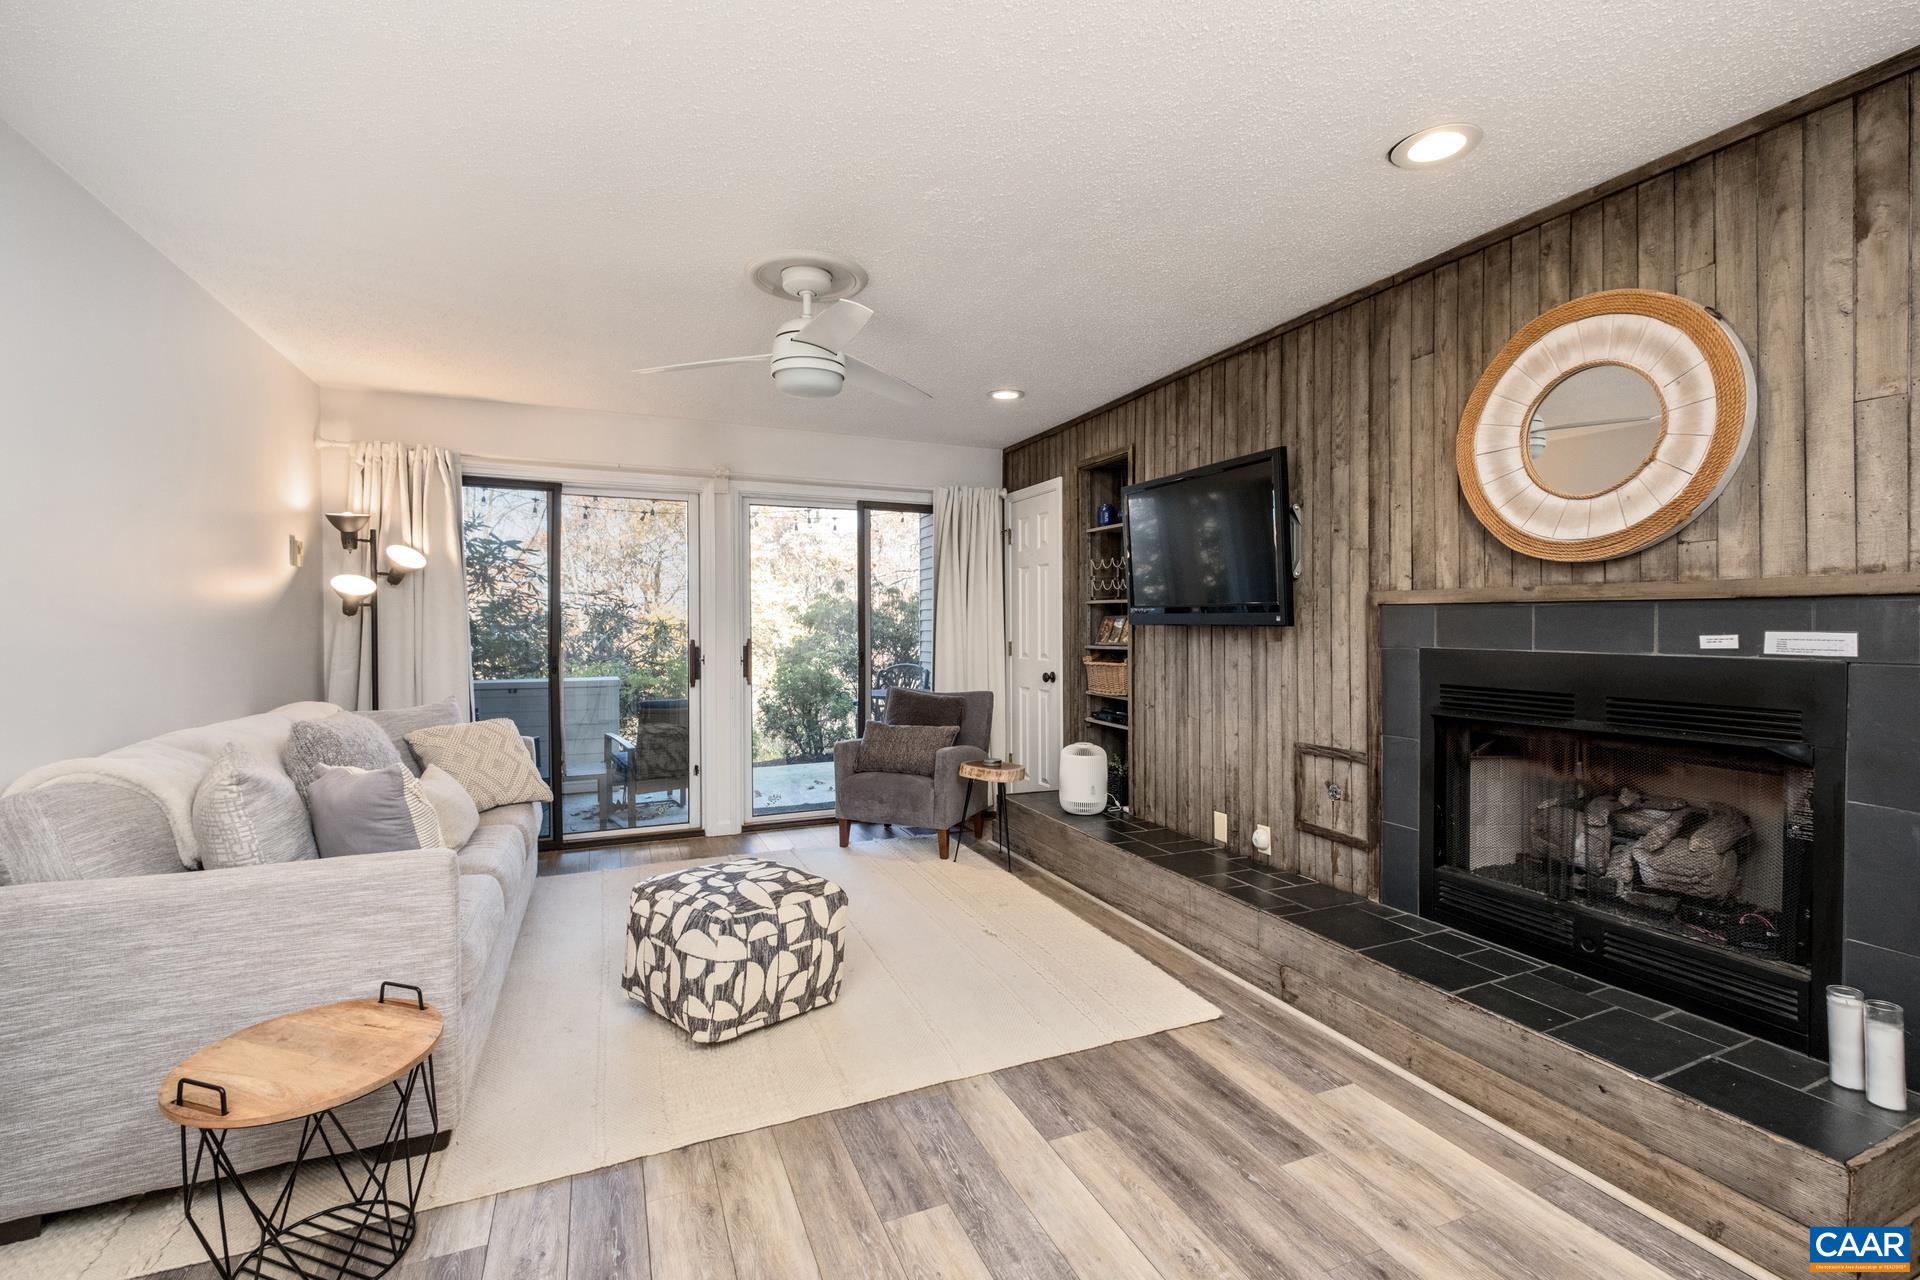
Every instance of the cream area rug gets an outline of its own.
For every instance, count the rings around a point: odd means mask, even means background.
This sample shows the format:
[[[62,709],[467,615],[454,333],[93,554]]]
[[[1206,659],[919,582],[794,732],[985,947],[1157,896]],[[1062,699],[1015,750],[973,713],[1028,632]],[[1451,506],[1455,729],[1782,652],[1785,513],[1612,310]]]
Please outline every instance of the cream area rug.
[[[700,862],[539,878],[483,1055],[449,1148],[435,1158],[423,1203],[431,1206],[459,1202],[945,1082],[1216,1018],[1219,1011],[1129,949],[970,850],[956,861],[940,861],[930,838],[765,855],[834,880],[847,892],[851,917],[842,990],[837,1003],[725,1044],[703,1047],[626,997],[620,986],[629,890],[637,880]],[[0,1275],[118,1280],[203,1259],[181,1222],[177,1195],[157,1195],[54,1219],[41,1240],[0,1249]]]

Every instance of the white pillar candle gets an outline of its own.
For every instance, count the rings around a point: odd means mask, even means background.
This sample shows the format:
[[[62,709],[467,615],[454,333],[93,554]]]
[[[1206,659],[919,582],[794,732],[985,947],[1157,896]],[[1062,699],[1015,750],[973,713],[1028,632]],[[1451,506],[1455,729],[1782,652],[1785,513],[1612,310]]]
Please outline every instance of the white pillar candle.
[[[1837,1086],[1858,1091],[1864,1088],[1864,994],[1858,989],[1834,984],[1826,988],[1828,1028],[1829,1078]]]
[[[1891,1002],[1876,1000],[1865,1002],[1865,1074],[1867,1100],[1875,1106],[1894,1111],[1905,1111],[1907,1107],[1904,1019],[1902,1007]]]

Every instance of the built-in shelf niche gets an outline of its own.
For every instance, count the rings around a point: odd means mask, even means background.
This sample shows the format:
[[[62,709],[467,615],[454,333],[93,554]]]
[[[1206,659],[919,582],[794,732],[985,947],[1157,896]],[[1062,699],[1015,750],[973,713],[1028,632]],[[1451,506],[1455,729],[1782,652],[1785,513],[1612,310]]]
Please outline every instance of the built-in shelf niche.
[[[1133,480],[1130,450],[1084,461],[1077,470],[1079,515],[1083,533],[1079,550],[1083,605],[1082,654],[1074,657],[1080,666],[1073,684],[1081,703],[1082,735],[1107,751],[1109,760],[1109,791],[1125,805],[1130,804],[1128,742],[1134,659],[1131,644],[1100,642],[1101,626],[1110,618],[1126,618],[1130,611],[1126,566],[1129,551],[1126,525],[1122,517],[1102,523],[1098,514],[1102,505],[1111,504],[1116,512],[1122,510],[1122,489]],[[1095,693],[1090,688],[1084,658],[1125,664],[1127,670],[1119,692]],[[1101,713],[1129,718],[1120,722],[1101,717]]]

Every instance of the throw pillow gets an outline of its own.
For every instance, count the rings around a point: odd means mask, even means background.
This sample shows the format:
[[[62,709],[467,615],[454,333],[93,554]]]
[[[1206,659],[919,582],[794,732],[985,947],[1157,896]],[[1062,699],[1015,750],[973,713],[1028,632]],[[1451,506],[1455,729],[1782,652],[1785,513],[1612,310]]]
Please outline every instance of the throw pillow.
[[[889,724],[870,724],[860,747],[858,769],[863,772],[878,772],[932,776],[938,750],[953,745],[959,727],[952,725],[938,726],[924,725],[902,726]]]
[[[897,726],[922,725],[942,725],[961,726],[964,720],[965,700],[958,695],[938,694],[915,690],[899,689],[888,692],[886,723]]]
[[[446,847],[456,849],[463,847],[478,827],[479,813],[474,800],[459,782],[438,766],[428,765],[421,776],[419,784],[440,823]]]
[[[293,725],[283,752],[283,760],[288,774],[302,798],[310,803],[309,788],[323,766],[345,766],[365,770],[377,770],[402,763],[398,752],[381,727],[365,717],[354,713],[343,711],[315,720],[297,722]]]
[[[322,765],[309,788],[308,799],[314,836],[320,856],[326,857],[444,847],[444,836],[437,817],[419,782],[398,762],[377,770]]]
[[[456,695],[437,702],[406,708],[367,711],[356,713],[380,726],[394,745],[402,763],[417,777],[422,775],[424,766],[406,743],[406,735],[418,729],[464,722],[469,717]]]
[[[463,785],[481,811],[516,803],[553,801],[553,793],[540,777],[513,721],[505,719],[492,719],[469,723],[427,728],[408,734],[407,741],[425,765],[437,765]]]
[[[192,825],[204,870],[285,862],[315,858],[317,853],[306,807],[289,777],[275,766],[254,757],[237,745],[226,746],[196,790],[192,805]]]

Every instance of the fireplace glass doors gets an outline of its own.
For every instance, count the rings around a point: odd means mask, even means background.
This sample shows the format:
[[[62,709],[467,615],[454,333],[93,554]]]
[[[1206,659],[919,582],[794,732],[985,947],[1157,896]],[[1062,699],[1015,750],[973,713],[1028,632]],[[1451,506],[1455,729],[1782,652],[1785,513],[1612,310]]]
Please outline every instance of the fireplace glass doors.
[[[1451,731],[1447,805],[1457,828],[1445,845],[1445,869],[1585,908],[1677,939],[1785,965],[1805,965],[1803,875],[1813,838],[1812,769],[1761,750],[1628,739],[1539,727],[1463,725]]]
[[[1812,995],[1837,974],[1847,674],[1844,665],[1783,660],[1432,650],[1422,653],[1423,755],[1427,762],[1420,914],[1596,978],[1805,1051],[1824,1049]]]

